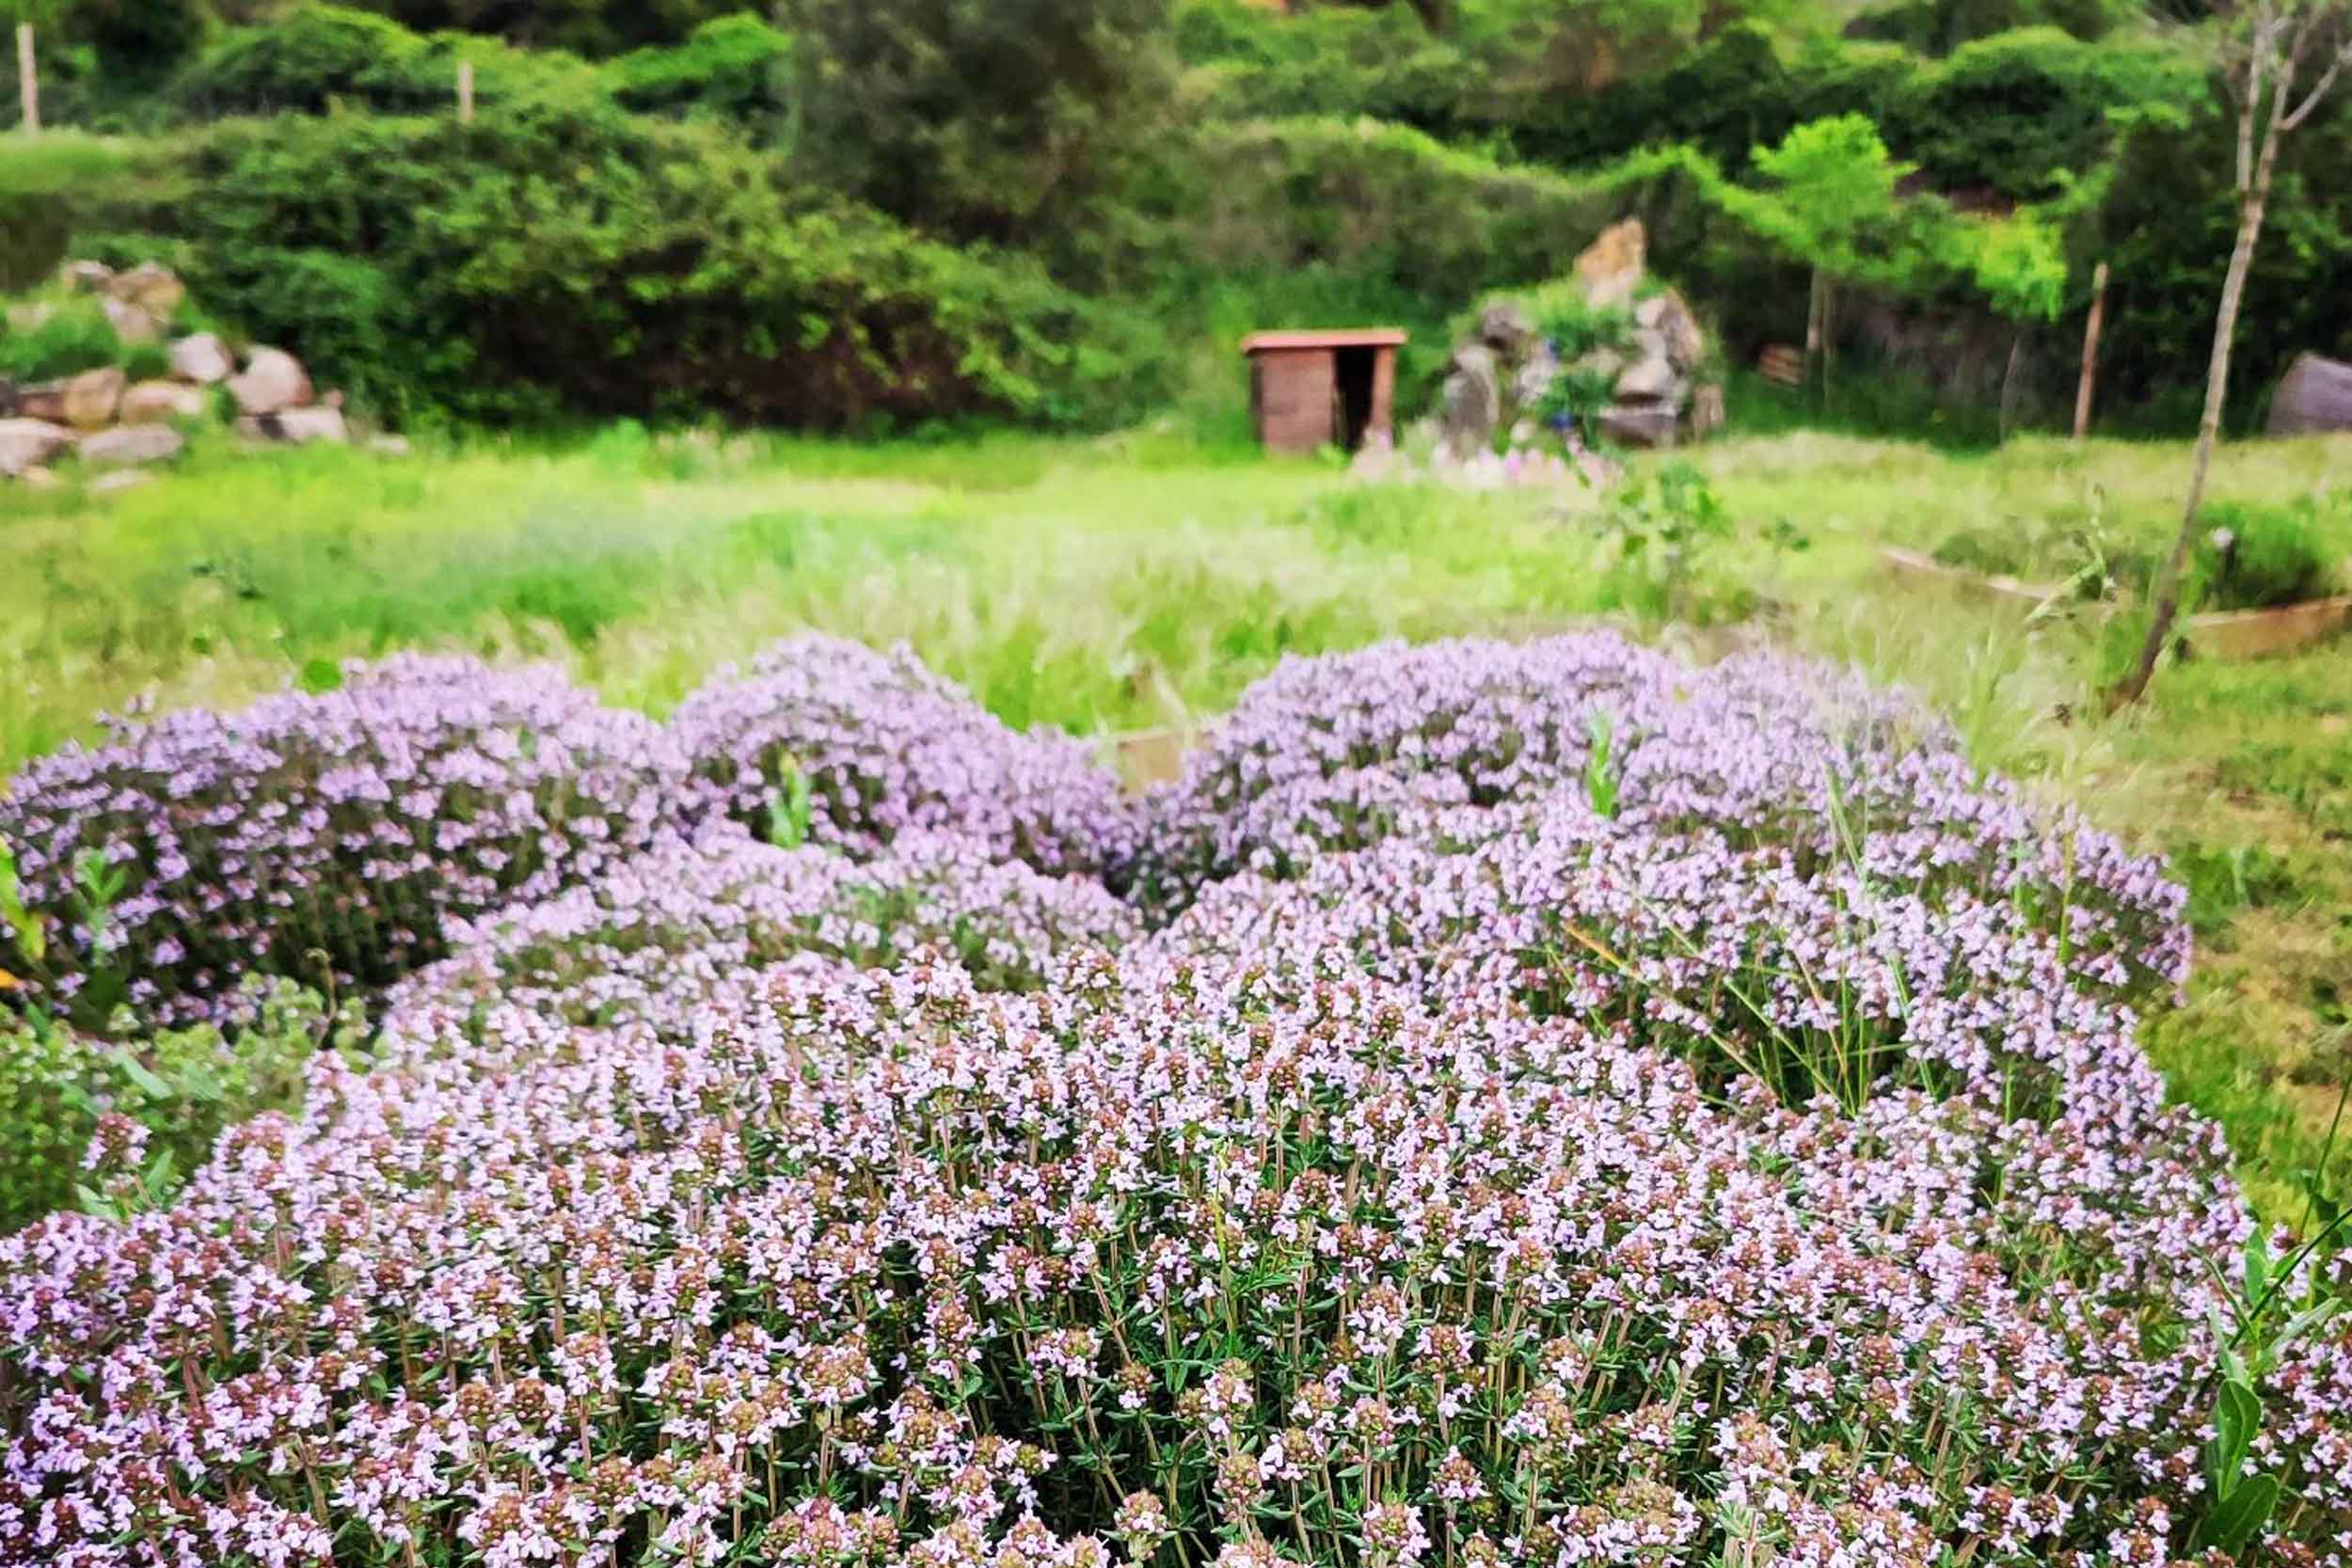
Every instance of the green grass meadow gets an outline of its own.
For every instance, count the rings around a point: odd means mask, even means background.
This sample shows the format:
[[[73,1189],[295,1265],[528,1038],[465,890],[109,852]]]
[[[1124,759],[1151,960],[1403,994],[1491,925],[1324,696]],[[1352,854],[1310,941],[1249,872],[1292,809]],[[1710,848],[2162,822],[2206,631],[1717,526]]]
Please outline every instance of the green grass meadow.
[[[2352,645],[2240,665],[2190,658],[2167,670],[2144,708],[2108,717],[2093,695],[2129,641],[2130,625],[2046,616],[1891,577],[1877,555],[1883,543],[1929,549],[1962,528],[2001,528],[2046,544],[2095,522],[2111,538],[2149,548],[2167,538],[2188,461],[2183,446],[2034,439],[1963,451],[1805,431],[1728,440],[1692,453],[1739,527],[1703,568],[1719,592],[1667,591],[1610,537],[1598,499],[1364,485],[1334,463],[1277,461],[1168,430],[1082,441],[1007,436],[865,445],[765,436],[654,435],[626,425],[570,441],[425,447],[406,457],[332,448],[255,454],[205,446],[167,479],[118,494],[0,488],[0,764],[95,734],[102,712],[244,701],[350,658],[413,647],[559,659],[612,699],[660,712],[719,665],[802,626],[914,647],[1012,723],[1051,723],[1100,739],[1193,727],[1284,655],[1460,633],[1526,634],[1602,619],[1703,658],[1763,641],[1845,660],[1918,691],[1958,723],[1979,765],[2023,776],[2140,847],[2165,852],[2190,891],[2200,961],[2184,1002],[2149,1021],[2145,1037],[2180,1094],[2225,1122],[2257,1202],[2280,1216],[2296,1211],[2352,1066]],[[2331,546],[2351,554],[2352,439],[2227,448],[2213,493],[2238,504],[2319,502]],[[1800,551],[1764,542],[1778,522],[1804,538]]]

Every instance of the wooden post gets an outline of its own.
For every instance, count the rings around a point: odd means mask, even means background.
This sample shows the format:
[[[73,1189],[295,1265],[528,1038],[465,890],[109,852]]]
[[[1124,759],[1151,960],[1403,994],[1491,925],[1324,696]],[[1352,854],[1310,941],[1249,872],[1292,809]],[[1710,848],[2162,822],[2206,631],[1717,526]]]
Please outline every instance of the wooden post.
[[[40,134],[39,86],[34,45],[34,30],[31,23],[20,23],[16,32],[23,128],[27,136],[36,136]]]
[[[2085,438],[2089,428],[2095,388],[2097,353],[2103,327],[2104,299],[2109,277],[2109,264],[2102,261],[2094,270],[2093,295],[2086,329],[2074,428],[2074,439],[2078,443]]]
[[[1806,374],[1810,376],[1819,359],[1823,342],[1826,293],[1824,277],[1818,264],[1813,270],[1811,278],[1804,351]]]
[[[457,65],[457,92],[458,117],[461,124],[470,124],[474,118],[474,68],[471,60],[460,60]]]
[[[2023,327],[2012,327],[2012,345],[2009,354],[2000,395],[1998,438],[2005,445],[2014,422],[2018,374],[2022,357]]]

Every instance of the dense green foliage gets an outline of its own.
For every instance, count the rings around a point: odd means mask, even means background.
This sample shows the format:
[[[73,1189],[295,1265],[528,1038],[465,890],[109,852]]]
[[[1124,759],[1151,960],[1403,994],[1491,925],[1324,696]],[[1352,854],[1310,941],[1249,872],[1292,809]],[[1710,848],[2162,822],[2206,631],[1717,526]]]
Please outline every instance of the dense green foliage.
[[[533,53],[451,32],[423,37],[366,10],[322,5],[299,7],[275,24],[229,29],[180,71],[171,82],[170,103],[190,119],[291,112],[313,115],[359,108],[385,114],[416,114],[441,111],[452,103],[458,60],[474,63],[476,103],[488,106],[564,83],[585,83],[590,71],[582,62],[558,52]]]
[[[2202,517],[2211,530],[2201,543],[2198,566],[2210,603],[2223,610],[2247,610],[2280,607],[2322,596],[2335,587],[2335,563],[2318,518],[2319,504],[2308,497],[2294,506],[2225,501],[2211,507]],[[2352,495],[2335,500],[2339,511],[2352,511]]]
[[[501,36],[525,45],[561,48],[599,56],[632,48],[676,43],[703,23],[744,9],[740,0],[356,0],[358,4],[419,31],[452,30]]]
[[[0,287],[24,287],[72,243],[102,254],[192,256],[233,329],[286,341],[385,414],[516,419],[694,410],[816,423],[979,416],[1115,424],[1169,379],[1168,339],[1184,346],[1187,409],[1230,400],[1233,331],[1381,319],[1428,333],[1490,290],[1553,278],[1605,223],[1642,216],[1657,260],[1710,319],[1735,365],[1805,330],[1807,272],[1835,276],[1840,373],[1902,380],[1972,429],[2013,362],[2026,415],[2065,407],[2092,265],[2112,263],[2102,416],[2125,425],[2179,426],[2194,392],[2232,232],[2230,121],[2188,0],[2166,6],[2161,28],[2114,0],[1897,0],[1836,34],[1824,8],[1772,0],[1462,0],[1304,7],[1287,17],[1240,0],[925,0],[915,8],[799,0],[768,15],[712,0],[623,8],[607,0],[373,0],[358,8],[259,0],[8,0],[40,12],[53,120],[160,132],[140,161],[214,214],[123,200],[105,179],[0,196]],[[2235,420],[2259,419],[2259,395],[2297,350],[2352,353],[2339,300],[2352,284],[2352,195],[2327,172],[2352,161],[2352,110],[2335,103],[2290,142],[2236,358]],[[1886,156],[1868,205],[1834,243],[1756,156],[1825,121],[1868,127]],[[401,193],[447,181],[472,220],[397,212],[351,168],[382,154]],[[374,117],[447,118],[459,60],[471,62],[482,119],[471,143]],[[213,132],[225,116],[337,117],[344,166],[298,125]],[[840,328],[768,374],[744,364],[822,315]],[[265,233],[294,170],[316,190],[283,234]],[[541,267],[584,260],[561,230],[593,231],[587,277],[557,281]],[[1444,343],[1408,348],[1406,388],[1424,388]],[[598,302],[560,329],[536,325],[548,299]],[[739,345],[712,346],[721,300],[748,325]],[[108,66],[145,17],[137,69]],[[232,183],[260,171],[265,199]]]
[[[220,1129],[266,1110],[290,1109],[298,1101],[306,1066],[324,1045],[355,1046],[362,1023],[356,1014],[336,1016],[316,997],[282,982],[278,991],[257,999],[256,1020],[229,1037],[213,1026],[155,1032],[127,1045],[81,1033],[61,1022],[0,1009],[0,1144],[9,1154],[0,1164],[0,1231],[11,1230],[46,1212],[73,1205],[87,1180],[82,1162],[102,1113],[128,1116],[151,1134],[139,1178],[152,1197],[161,1197],[208,1157]]]
[[[1096,203],[1115,189],[1154,130],[1167,94],[1167,0],[903,0],[882,7],[866,0],[794,0],[788,8],[795,36],[808,168],[816,176],[916,225],[963,240],[1050,245],[1091,220]]]
[[[1947,55],[1965,47],[1970,42],[2011,31],[2045,26],[2060,29],[2085,42],[2094,42],[2137,19],[2147,8],[2137,0],[1894,0],[1865,14],[1849,30],[1854,36],[1891,41],[1931,55]]]
[[[719,409],[739,419],[841,429],[885,421],[990,415],[1057,423],[1118,416],[1152,391],[1152,336],[1130,318],[1056,289],[1031,262],[944,248],[870,211],[785,181],[777,163],[718,128],[633,118],[595,95],[534,97],[463,126],[449,119],[336,116],[226,122],[187,143],[181,156],[194,197],[143,214],[144,231],[164,234],[198,297],[257,339],[294,345],[328,382],[389,413],[511,423],[586,414],[651,416]]]
[[[763,141],[788,141],[792,103],[792,38],[756,16],[746,13],[712,19],[677,45],[643,48],[614,60],[607,71],[612,92],[624,106],[644,112],[701,113],[737,123]]]

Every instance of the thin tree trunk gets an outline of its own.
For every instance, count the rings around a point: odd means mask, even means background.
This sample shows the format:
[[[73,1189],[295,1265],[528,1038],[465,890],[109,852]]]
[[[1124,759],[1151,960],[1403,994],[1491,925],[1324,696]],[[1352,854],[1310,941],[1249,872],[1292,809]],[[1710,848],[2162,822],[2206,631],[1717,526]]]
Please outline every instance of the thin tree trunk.
[[[1836,334],[1836,296],[1834,277],[1825,275],[1822,280],[1821,319],[1822,390],[1824,410],[1828,406],[1835,367]]]
[[[41,128],[39,102],[39,81],[33,25],[29,22],[20,24],[16,30],[16,38],[20,78],[20,96],[23,132],[28,136],[38,136]]]
[[[1826,297],[1826,280],[1821,269],[1816,265],[1811,276],[1805,343],[1805,369],[1808,380],[1812,380],[1819,371],[1824,334]]]
[[[2200,515],[2223,413],[2235,327],[2250,266],[2263,227],[2280,134],[2278,117],[2274,112],[2251,188],[2242,199],[2237,237],[2225,278],[2209,363],[2208,382],[2182,526],[2155,582],[2153,611],[2148,633],[2134,671],[2113,694],[2118,706],[2139,701],[2150,684],[2178,614],[2184,571],[2196,539]]]
[[[2094,399],[2098,351],[2103,326],[2105,296],[2110,274],[2109,264],[2103,260],[2096,266],[2092,288],[2092,297],[2085,334],[2074,428],[2074,439],[2078,443],[2084,439],[2089,430]]]
[[[2013,330],[2011,347],[2007,359],[2000,398],[1998,440],[2005,445],[2014,422],[2017,377],[2022,355],[2023,332],[2021,328]]]

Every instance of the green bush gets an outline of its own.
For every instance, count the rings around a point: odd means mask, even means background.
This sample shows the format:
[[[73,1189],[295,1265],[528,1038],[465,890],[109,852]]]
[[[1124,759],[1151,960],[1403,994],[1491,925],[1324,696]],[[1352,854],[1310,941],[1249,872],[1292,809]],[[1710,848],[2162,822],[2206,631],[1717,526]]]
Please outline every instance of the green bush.
[[[798,67],[802,157],[807,178],[862,199],[923,230],[968,242],[1025,245],[1068,261],[1084,248],[1085,235],[1134,199],[1131,181],[1165,130],[1174,61],[1168,41],[1166,0],[793,0],[784,9]]]
[[[1031,262],[930,244],[871,211],[790,183],[780,161],[710,123],[677,124],[628,115],[594,91],[568,91],[486,109],[476,121],[347,116],[226,122],[182,144],[191,198],[150,213],[150,226],[176,239],[193,295],[243,331],[302,354],[323,385],[346,387],[391,415],[509,423],[586,417],[692,415],[833,430],[978,416],[1069,424],[1124,418],[1156,395],[1165,379],[1166,342],[1146,320],[1065,294]]]
[[[2081,41],[2094,42],[2144,15],[2148,8],[2138,0],[1898,0],[1859,16],[1849,31],[1852,36],[1892,42],[1931,55],[1950,55],[1974,42],[1998,34],[2030,28],[2050,28]]]
[[[1710,160],[1688,148],[1659,148],[1573,177],[1462,151],[1406,127],[1304,119],[1256,123],[1212,132],[1200,161],[1216,176],[1202,195],[1202,214],[1184,249],[1202,265],[1253,269],[1326,267],[1423,296],[1439,321],[1488,293],[1562,277],[1602,229],[1629,215],[1644,220],[1651,255],[1668,259],[1694,298],[1722,302],[1725,337],[1741,341],[1803,330],[1806,275],[1785,245],[1759,233],[1757,198],[1727,182]]]
[[[97,300],[86,297],[41,301],[46,318],[28,330],[16,331],[0,325],[0,378],[22,382],[52,381],[105,366],[151,369],[163,356],[153,345],[126,345],[119,338]]]
[[[1883,124],[1921,75],[1923,62],[1899,49],[1817,41],[1791,52],[1761,26],[1731,26],[1701,47],[1682,52],[1664,69],[1621,80],[1600,91],[1505,94],[1487,109],[1479,129],[1506,143],[1523,157],[1564,166],[1581,166],[1620,158],[1662,143],[1689,144],[1734,174],[1745,168],[1752,148],[1775,144],[1800,124],[1836,114],[1861,113]]]
[[[745,0],[356,0],[357,4],[420,32],[445,30],[498,36],[513,43],[535,49],[562,49],[599,58],[635,48],[677,43],[702,23],[745,9]]]
[[[2316,525],[2315,507],[2308,501],[2293,506],[2221,503],[2206,506],[2201,520],[2207,531],[2199,546],[2196,573],[2204,586],[2206,608],[2228,610],[2277,608],[2324,596],[2334,587],[2334,563]]]
[[[1920,73],[1884,112],[1885,135],[1940,188],[1948,191],[1985,190],[2018,200],[2045,199],[2107,157],[2114,142],[2113,115],[2137,105],[2188,102],[2203,90],[2203,70],[2195,56],[2170,46],[2120,42],[2088,43],[2050,27],[2005,34],[1963,46],[1935,69]]]
[[[615,59],[605,68],[614,97],[628,109],[654,113],[707,113],[729,119],[767,142],[786,141],[791,103],[791,37],[747,12],[707,22],[680,44],[640,50]]]
[[[558,52],[532,53],[455,34],[423,37],[383,16],[342,6],[305,3],[271,23],[231,29],[222,34],[173,77],[167,95],[178,113],[196,119],[291,112],[320,115],[339,106],[388,114],[453,113],[459,58],[474,63],[476,104],[486,105],[594,80],[586,64]]]
[[[167,1032],[124,1044],[77,1033],[65,1024],[0,1011],[0,1232],[15,1229],[43,1213],[73,1205],[83,1180],[82,1160],[102,1113],[127,1115],[150,1132],[145,1175],[151,1196],[160,1197],[204,1161],[220,1129],[265,1110],[292,1109],[298,1103],[308,1063],[324,1045],[357,1051],[362,1024],[355,1012],[333,1013],[315,996],[281,981],[276,990],[261,996],[254,1022],[229,1037],[211,1026]]]
[[[1456,308],[1491,288],[1563,275],[1597,231],[1621,214],[1647,179],[1672,180],[1672,159],[1608,179],[1581,182],[1542,169],[1509,166],[1450,148],[1409,127],[1315,119],[1253,123],[1212,132],[1202,164],[1214,172],[1196,250],[1210,264],[1281,267],[1328,262],[1388,278]]]
[[[1188,0],[1175,12],[1175,38],[1180,59],[1199,71],[1207,112],[1225,119],[1367,115],[1442,135],[1462,134],[1471,118],[1469,85],[1479,78],[1479,65],[1458,42],[1432,36],[1409,7],[1318,6],[1272,24],[1263,8],[1241,0]]]

